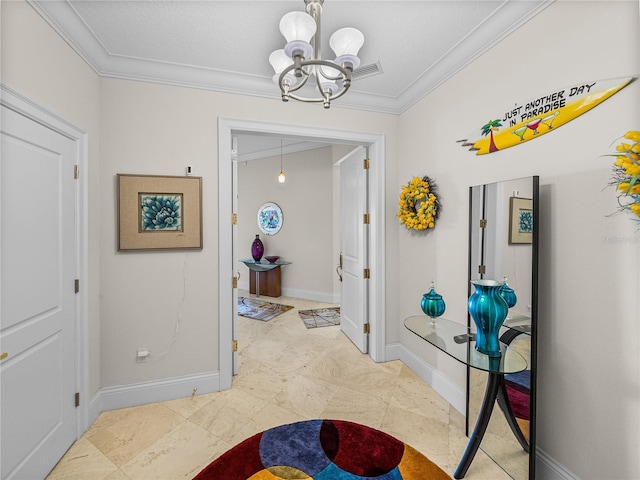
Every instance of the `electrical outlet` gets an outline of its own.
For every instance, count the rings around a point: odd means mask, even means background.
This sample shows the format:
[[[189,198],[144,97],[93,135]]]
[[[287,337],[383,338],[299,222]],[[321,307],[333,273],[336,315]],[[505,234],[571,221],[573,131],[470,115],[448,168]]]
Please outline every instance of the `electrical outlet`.
[[[138,363],[145,362],[147,361],[150,355],[150,351],[147,348],[143,347],[139,347],[137,350],[137,355],[136,360]]]

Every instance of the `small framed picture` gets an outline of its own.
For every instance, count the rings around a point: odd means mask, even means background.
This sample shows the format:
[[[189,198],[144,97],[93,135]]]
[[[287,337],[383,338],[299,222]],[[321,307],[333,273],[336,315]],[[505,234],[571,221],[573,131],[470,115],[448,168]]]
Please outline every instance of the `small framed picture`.
[[[533,204],[532,199],[514,197],[510,197],[510,208],[509,237],[508,244],[532,244],[533,224]]]
[[[202,249],[202,177],[161,176],[117,174],[118,220],[118,251],[180,249]]]

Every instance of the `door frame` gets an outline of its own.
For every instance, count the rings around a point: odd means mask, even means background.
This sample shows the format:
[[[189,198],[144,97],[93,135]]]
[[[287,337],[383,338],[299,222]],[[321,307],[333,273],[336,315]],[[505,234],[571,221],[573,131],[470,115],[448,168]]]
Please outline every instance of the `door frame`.
[[[75,230],[74,234],[76,245],[75,278],[80,279],[80,291],[75,296],[74,310],[75,316],[75,363],[76,390],[80,395],[80,405],[77,409],[77,418],[76,440],[89,428],[89,414],[90,394],[88,390],[89,386],[88,323],[88,296],[89,286],[88,263],[88,134],[70,123],[11,88],[0,82],[0,104],[4,107],[14,111],[74,141],[76,147],[79,169],[79,177],[75,187]]]
[[[230,388],[233,374],[232,354],[233,291],[232,280],[237,269],[232,260],[233,247],[232,216],[233,173],[232,162],[232,134],[255,133],[280,136],[294,136],[318,142],[337,143],[368,146],[370,159],[369,180],[370,237],[369,250],[370,283],[369,288],[369,315],[370,331],[369,354],[375,362],[385,362],[386,331],[385,240],[385,136],[381,134],[266,122],[218,117],[218,239],[219,349],[219,377],[221,391]]]

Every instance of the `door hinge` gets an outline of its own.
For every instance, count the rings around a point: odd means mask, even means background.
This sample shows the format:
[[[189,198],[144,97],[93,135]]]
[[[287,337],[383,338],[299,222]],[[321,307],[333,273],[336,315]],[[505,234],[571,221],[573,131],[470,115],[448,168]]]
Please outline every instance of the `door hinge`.
[[[369,268],[365,268],[363,271],[363,278],[365,279],[369,279],[370,277],[370,270]]]
[[[80,281],[79,279],[75,279],[74,282],[74,293],[79,293],[80,287]]]
[[[480,228],[486,228],[487,226],[487,220],[485,219],[480,219]]]
[[[76,392],[74,396],[74,401],[75,407],[79,407],[80,405],[80,393],[78,392]]]
[[[237,213],[233,213],[232,216],[232,225],[237,225]]]
[[[364,334],[370,334],[370,325],[369,323],[365,323],[363,326],[363,330]]]
[[[366,213],[363,216],[363,222],[365,225],[369,225],[370,223],[370,214]]]
[[[366,171],[367,170],[370,168],[370,163],[369,159],[364,159],[363,162],[363,167]]]
[[[77,164],[75,165],[74,166],[74,179],[78,179],[80,174],[79,165]]]
[[[478,269],[478,273],[481,274],[485,274],[486,272],[486,266],[484,265],[479,265]]]
[[[236,276],[232,277],[232,288],[238,288],[238,280]]]
[[[238,342],[237,340],[233,340],[232,343],[232,352],[237,352],[238,350]]]

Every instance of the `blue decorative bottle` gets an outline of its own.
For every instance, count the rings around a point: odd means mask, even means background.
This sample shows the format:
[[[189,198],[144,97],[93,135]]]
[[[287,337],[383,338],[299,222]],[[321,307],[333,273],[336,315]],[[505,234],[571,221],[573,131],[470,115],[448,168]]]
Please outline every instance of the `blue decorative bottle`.
[[[476,350],[491,357],[501,357],[501,352],[499,337],[499,331],[506,317],[509,308],[505,300],[500,294],[500,289],[503,283],[493,280],[472,280],[471,283],[475,289],[468,301],[468,309],[473,320],[476,326]]]
[[[435,286],[432,281],[429,292],[423,295],[421,303],[421,308],[425,314],[431,317],[431,322],[434,326],[436,323],[436,318],[440,316],[444,313],[446,306],[442,296],[435,291]]]
[[[507,281],[507,277],[503,277],[503,283],[500,289],[500,294],[507,304],[510,309],[515,306],[517,302],[517,297],[515,291],[508,285]]]

